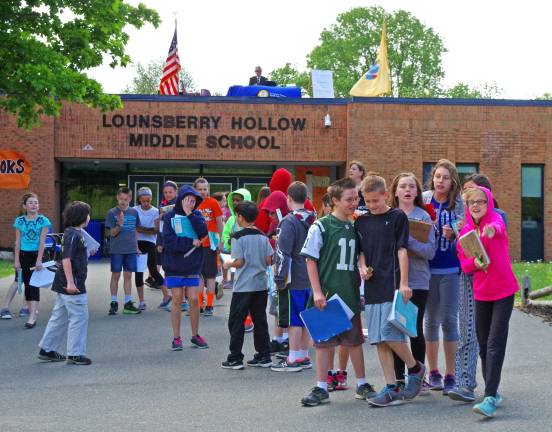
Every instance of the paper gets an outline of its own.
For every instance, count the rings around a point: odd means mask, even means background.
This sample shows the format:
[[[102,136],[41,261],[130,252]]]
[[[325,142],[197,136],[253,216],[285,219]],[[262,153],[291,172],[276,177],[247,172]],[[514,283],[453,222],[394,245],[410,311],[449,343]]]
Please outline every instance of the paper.
[[[417,337],[417,319],[418,309],[416,305],[409,301],[405,303],[402,295],[398,289],[395,293],[392,310],[388,318],[389,322],[402,332],[411,337]]]
[[[41,270],[36,269],[33,271],[29,285],[41,288],[48,288],[52,284],[57,270],[57,266],[55,261],[49,261],[44,263]]]
[[[87,252],[87,256],[89,257],[98,251],[100,247],[100,244],[85,230],[81,230],[82,233],[85,240]]]
[[[220,258],[223,263],[232,259],[230,254],[228,254],[220,253]],[[236,269],[235,267],[231,267],[229,270],[230,272],[235,273]]]
[[[268,281],[268,292],[272,294],[272,293],[276,291],[276,286],[274,282],[274,276],[273,267],[271,266],[267,266],[266,270]]]
[[[199,239],[191,224],[190,220],[185,216],[179,215],[175,215],[175,217],[171,218],[171,225],[175,232],[178,237],[183,237],[190,238],[194,240]]]
[[[313,92],[313,98],[334,98],[335,96],[333,84],[333,72],[328,70],[311,70],[311,76]]]
[[[147,269],[147,265],[148,255],[147,253],[145,254],[137,254],[137,272],[141,272],[142,273],[146,271]]]

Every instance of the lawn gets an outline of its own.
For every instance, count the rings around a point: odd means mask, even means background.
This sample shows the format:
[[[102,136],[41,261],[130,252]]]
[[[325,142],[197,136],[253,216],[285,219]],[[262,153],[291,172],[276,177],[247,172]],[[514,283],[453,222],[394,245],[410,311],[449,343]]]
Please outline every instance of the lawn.
[[[532,291],[552,285],[552,263],[540,262],[518,262],[513,264],[513,269],[515,274],[518,279],[521,289],[524,276],[530,276],[531,280],[531,289]],[[552,296],[548,296],[541,299],[548,300],[552,300]],[[519,291],[516,297],[519,301]]]
[[[7,277],[5,276],[13,275],[14,270],[13,269],[13,263],[10,261],[0,260],[0,278]]]

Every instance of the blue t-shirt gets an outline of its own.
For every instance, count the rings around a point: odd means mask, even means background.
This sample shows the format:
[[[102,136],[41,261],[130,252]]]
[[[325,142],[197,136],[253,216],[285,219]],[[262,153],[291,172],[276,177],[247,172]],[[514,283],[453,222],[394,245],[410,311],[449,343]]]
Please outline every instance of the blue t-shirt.
[[[459,261],[456,252],[455,241],[448,241],[443,235],[443,226],[448,225],[452,227],[453,223],[459,221],[454,211],[448,210],[448,201],[441,203],[437,201],[432,196],[431,203],[435,210],[437,217],[437,225],[436,252],[434,258],[429,262],[431,274],[450,274],[459,272]]]
[[[124,211],[121,210],[117,207],[110,209],[106,216],[105,227],[108,229],[114,228],[117,224],[119,212],[123,212],[123,224],[117,236],[111,238],[109,248],[111,254],[133,254],[137,253],[137,235],[136,228],[141,226],[139,215],[136,209],[130,208]]]
[[[30,252],[38,251],[40,242],[40,234],[42,229],[50,227],[51,223],[46,216],[39,214],[35,219],[29,219],[24,215],[17,217],[14,222],[13,226],[15,229],[20,231],[20,250]]]

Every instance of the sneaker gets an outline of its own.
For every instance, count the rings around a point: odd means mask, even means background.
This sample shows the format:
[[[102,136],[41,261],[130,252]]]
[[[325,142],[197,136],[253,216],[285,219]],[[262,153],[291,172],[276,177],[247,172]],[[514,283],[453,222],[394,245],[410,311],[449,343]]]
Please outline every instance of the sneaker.
[[[282,360],[278,363],[274,364],[271,366],[271,370],[279,372],[299,372],[303,370],[303,368],[301,362],[299,361],[291,362],[287,360],[289,359],[285,359],[283,360]]]
[[[172,350],[175,351],[182,351],[183,347],[181,338],[179,336],[178,338],[174,338],[172,342]]]
[[[444,376],[443,395],[448,395],[450,391],[454,389],[456,386],[455,377],[452,375],[448,374]]]
[[[187,302],[182,302],[181,305],[181,311],[183,312],[187,312],[189,310],[189,306]]]
[[[374,397],[367,400],[369,404],[375,407],[384,407],[391,406],[400,405],[404,403],[404,395],[402,391],[398,387],[392,388],[385,387],[383,390]]]
[[[0,319],[6,319],[4,320],[12,319],[12,316],[9,310],[10,309],[2,309],[0,312]]]
[[[430,394],[431,388],[427,380],[424,380],[422,384],[422,388],[420,393],[419,396],[427,396]]]
[[[336,376],[334,373],[333,375],[331,371],[328,371],[327,378],[326,376],[327,390],[329,392],[334,392],[338,383],[337,382]]]
[[[278,342],[277,340],[273,339],[270,343],[270,353],[272,354],[276,354],[282,351],[283,351],[283,347],[282,343]]]
[[[309,394],[301,399],[302,406],[317,406],[321,404],[329,401],[329,392],[319,387],[314,387]]]
[[[197,334],[191,338],[192,347],[202,349],[206,349],[210,347],[208,345],[204,338]]]
[[[146,285],[150,287],[156,283],[152,276],[148,276],[144,281]]]
[[[492,417],[495,415],[497,407],[496,406],[496,398],[490,396],[486,396],[482,402],[477,404],[473,406],[473,412],[483,415],[486,417]]]
[[[448,392],[448,395],[452,400],[470,403],[475,401],[475,395],[474,391],[468,388],[462,387],[456,387]]]
[[[418,361],[418,365],[420,369],[417,373],[409,374],[408,373],[406,385],[404,389],[404,397],[407,401],[413,399],[421,392],[425,376],[426,370],[426,366]]]
[[[245,321],[244,322],[244,331],[247,333],[252,332],[254,327],[254,325],[251,316],[248,315]]]
[[[118,310],[118,302],[114,301],[113,300],[110,304],[110,308],[108,313],[109,315],[113,315],[117,314]]]
[[[124,304],[123,313],[124,314],[129,314],[136,315],[141,313],[141,310],[135,307],[133,302],[129,300],[129,301]]]
[[[230,361],[228,360],[221,363],[221,367],[224,369],[242,370],[244,369],[244,365],[242,360],[234,360]]]
[[[312,369],[313,367],[312,361],[311,361],[310,357],[306,357],[300,361],[301,367],[304,369]]]
[[[145,311],[147,307],[148,306],[144,303],[143,302],[139,303],[138,309],[141,311]]]
[[[172,297],[170,297],[166,300],[162,300],[159,305],[158,308],[161,309],[165,309],[165,310],[170,312],[171,308]]]
[[[41,360],[49,362],[56,362],[65,361],[66,357],[63,355],[55,351],[50,351],[48,352],[43,349],[40,349],[38,357]]]
[[[283,350],[279,352],[275,355],[276,358],[281,359],[285,359],[289,357],[289,350]]]
[[[503,399],[502,395],[497,392],[496,394],[495,401],[495,406],[498,408],[502,407]]]
[[[88,358],[84,356],[67,356],[67,364],[80,365],[89,365],[93,362]]]
[[[378,395],[377,394],[377,393],[372,385],[368,383],[366,383],[356,387],[355,399],[362,400],[367,400],[373,398]]]
[[[222,284],[215,282],[215,296],[217,300],[221,300],[224,295],[224,290]]]
[[[428,379],[429,387],[433,390],[442,390],[443,388],[443,378],[441,374],[440,374],[438,370],[433,370],[435,371],[430,371],[430,373]]]
[[[211,306],[206,306],[204,312],[204,316],[213,316],[214,312],[214,308]]]
[[[347,389],[348,388],[347,383],[347,371],[344,371],[338,370],[335,375],[337,382],[337,386],[336,384],[335,390],[342,391]]]
[[[247,361],[247,366],[252,367],[257,367],[266,368],[274,366],[270,357],[258,357],[255,355],[252,359]]]
[[[30,312],[28,308],[21,308],[19,312],[19,317],[28,317],[30,314]]]
[[[233,289],[233,282],[231,281],[224,281],[222,284],[223,289]]]

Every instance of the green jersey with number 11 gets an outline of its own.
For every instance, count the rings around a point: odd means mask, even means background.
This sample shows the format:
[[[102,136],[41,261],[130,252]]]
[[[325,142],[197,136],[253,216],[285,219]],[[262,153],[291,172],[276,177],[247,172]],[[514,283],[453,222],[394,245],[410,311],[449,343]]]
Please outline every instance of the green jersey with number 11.
[[[352,222],[340,220],[332,215],[328,215],[314,222],[310,228],[304,245],[300,254],[307,258],[317,261],[319,278],[322,290],[328,299],[337,293],[354,313],[360,313],[359,277],[357,267],[358,249],[358,240]],[[312,296],[308,305],[312,305]]]

